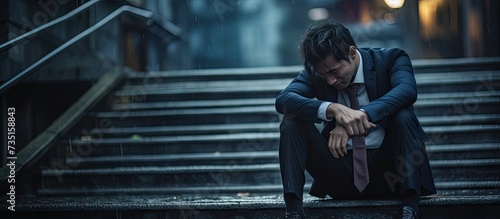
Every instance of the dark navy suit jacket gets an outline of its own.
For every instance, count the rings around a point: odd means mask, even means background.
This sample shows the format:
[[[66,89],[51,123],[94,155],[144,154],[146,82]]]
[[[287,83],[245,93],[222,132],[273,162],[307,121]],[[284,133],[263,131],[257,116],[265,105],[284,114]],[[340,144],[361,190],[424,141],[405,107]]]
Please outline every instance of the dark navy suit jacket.
[[[377,123],[385,128],[386,124],[386,119],[398,111],[404,108],[408,108],[413,111],[413,104],[417,98],[417,87],[410,58],[402,49],[391,49],[371,48],[369,49],[358,49],[362,57],[366,89],[370,102],[369,104],[362,107],[366,112],[373,123]],[[308,71],[304,70],[276,97],[276,109],[279,113],[296,116],[303,119],[313,122],[322,122],[317,118],[318,108],[324,101],[337,103],[338,90],[328,84],[316,75],[314,75],[311,81]],[[419,130],[422,141],[427,141],[428,139],[420,125]],[[323,133],[327,133],[335,127],[333,123],[325,128]]]
[[[413,105],[417,98],[417,87],[410,58],[402,49],[387,49],[371,48],[369,49],[358,49],[362,57],[365,80],[365,85],[370,103],[362,107],[366,111],[372,122],[380,125],[386,128],[387,122],[387,118],[400,110],[407,108],[413,111]],[[308,72],[304,69],[277,97],[275,106],[277,111],[288,116],[294,116],[312,122],[322,122],[317,118],[318,108],[323,102],[327,101],[336,103],[338,98],[338,90],[328,84],[316,75],[310,80]],[[422,185],[426,190],[422,191],[422,195],[427,195],[435,193],[435,189],[431,171],[427,156],[425,156],[426,162],[422,162],[419,168],[422,178]],[[422,144],[428,139],[420,124],[415,116],[416,123]],[[335,126],[335,120],[327,124],[322,133],[327,140],[330,132]],[[313,193],[314,183],[310,191]]]

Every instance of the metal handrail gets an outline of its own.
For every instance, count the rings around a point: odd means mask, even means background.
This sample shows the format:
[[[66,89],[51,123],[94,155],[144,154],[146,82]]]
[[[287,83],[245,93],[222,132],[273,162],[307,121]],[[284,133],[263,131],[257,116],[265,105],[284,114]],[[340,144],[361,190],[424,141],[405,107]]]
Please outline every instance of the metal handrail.
[[[33,35],[38,33],[39,32],[55,25],[76,15],[79,14],[85,10],[101,0],[93,0],[84,4],[72,11],[62,16],[36,28],[13,39],[5,43],[0,45],[0,52],[4,52],[3,51],[12,47],[18,44],[23,40]]]
[[[59,53],[73,44],[85,37],[89,35],[123,13],[130,13],[149,20],[155,18],[153,12],[142,9],[137,8],[132,6],[124,5],[117,9],[97,23],[87,29],[81,33],[72,38],[57,48],[49,53],[33,64],[0,86],[0,94],[4,93],[8,89],[13,86],[18,82],[29,74],[41,67],[41,65],[45,63],[53,58]],[[162,27],[168,31],[176,35],[180,33],[180,29],[176,26],[174,24],[168,23],[168,25],[163,24]],[[147,22],[148,24],[151,22]]]

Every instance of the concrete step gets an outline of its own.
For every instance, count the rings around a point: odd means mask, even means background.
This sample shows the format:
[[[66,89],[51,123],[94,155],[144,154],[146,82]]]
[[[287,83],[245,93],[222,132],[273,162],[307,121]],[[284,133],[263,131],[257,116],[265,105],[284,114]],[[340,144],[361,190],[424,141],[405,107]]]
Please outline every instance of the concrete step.
[[[42,189],[38,190],[38,194],[44,196],[71,196],[94,195],[100,196],[105,195],[127,194],[130,195],[147,195],[162,194],[186,196],[207,197],[215,197],[220,195],[231,196],[250,196],[273,195],[279,195],[282,190],[282,186],[279,184],[262,184],[260,185],[222,185],[204,186],[190,187],[186,186],[172,187],[141,187],[113,188],[93,188],[83,189],[79,188],[67,189]],[[311,186],[304,186],[307,189]]]
[[[84,169],[58,169],[42,170],[41,175],[43,182],[42,188],[52,189],[57,188],[104,188],[109,187],[114,188],[163,186],[167,187],[186,186],[200,186],[231,185],[244,186],[266,184],[280,184],[281,180],[279,174],[279,165],[275,163],[270,164],[230,165],[171,166],[161,167],[154,166],[138,167],[127,167]]]
[[[472,114],[450,115],[445,112],[440,116],[422,116],[418,117],[419,121],[423,126],[448,125],[454,125],[459,126],[457,125],[479,124],[499,124],[500,118],[500,114],[482,114],[478,115]]]
[[[273,106],[254,106],[232,107],[205,108],[158,110],[131,111],[115,112],[91,112],[87,116],[96,119],[104,119],[108,120],[117,126],[123,126],[128,124],[131,126],[139,126],[173,125],[177,125],[185,123],[193,124],[214,123],[244,123],[237,120],[243,120],[251,123],[256,121],[247,119],[251,117],[259,120],[258,121],[268,120],[264,122],[275,121],[279,121],[278,114]],[[499,114],[472,114],[474,110],[465,111],[453,109],[444,112],[439,116],[420,116],[419,120],[424,125],[468,124],[487,123],[498,123],[500,116]]]
[[[128,103],[116,104],[113,105],[113,111],[131,110],[144,110],[163,109],[202,108],[228,107],[255,106],[273,106],[275,102],[275,98],[249,98],[247,99],[233,99],[211,100],[201,100],[179,101],[157,102]]]
[[[39,189],[38,194],[42,196],[87,196],[91,195],[100,196],[121,194],[122,195],[156,195],[161,194],[175,196],[190,196],[211,198],[219,196],[248,197],[257,197],[265,195],[279,195],[283,192],[281,184],[261,184],[259,185],[221,185],[205,186],[189,187],[185,186],[173,187],[135,187],[113,188],[79,188]],[[443,195],[452,193],[455,195],[497,195],[500,190],[500,181],[492,181],[483,180],[479,181],[464,181],[442,182],[436,182],[437,195]],[[311,182],[307,182],[304,188],[304,192],[307,197]]]
[[[500,159],[496,158],[492,158],[494,159],[470,159],[464,160],[466,159],[458,160],[431,160],[430,162],[432,167],[435,168],[447,168],[449,167],[454,168],[467,167],[488,166],[499,166],[500,164]]]
[[[486,143],[482,144],[460,144],[438,145],[428,145],[426,146],[426,150],[428,154],[432,154],[434,155],[438,153],[457,152],[464,152],[481,151],[496,150],[500,150],[500,143]]]
[[[457,144],[435,145],[427,145],[427,152],[429,159],[433,160],[456,159],[478,159],[485,158],[487,159],[500,157],[500,146],[496,143],[476,143],[472,144]]]
[[[496,158],[500,157],[500,143],[480,143],[478,144],[458,144],[436,145],[427,145],[426,150],[430,160],[458,159],[489,159]]]
[[[275,131],[239,133],[235,133],[210,135],[199,134],[201,135],[187,135],[165,136],[146,136],[135,138],[131,137],[119,138],[107,138],[75,139],[71,140],[71,145],[84,145],[88,144],[99,145],[112,145],[116,144],[125,145],[165,144],[180,143],[192,143],[201,142],[206,143],[215,141],[218,142],[223,142],[227,141],[229,142],[255,140],[276,140],[280,137],[276,129]],[[441,134],[450,134],[468,132],[496,132],[500,131],[500,125],[464,125],[458,126],[451,125],[453,126],[436,126],[424,127],[424,131],[433,137],[434,135]],[[181,128],[186,128],[185,126]]]
[[[205,165],[171,166],[118,167],[110,168],[80,169],[50,169],[42,170],[41,173],[44,188],[91,188],[112,187],[116,188],[125,187],[135,187],[164,186],[168,187],[183,186],[232,185],[258,185],[268,183],[280,185],[279,163],[255,164],[241,165],[237,161],[223,165]],[[494,159],[444,160],[431,160],[430,162],[434,177],[436,182],[473,181],[481,180],[496,181],[500,180],[500,159]],[[498,187],[500,184],[494,184]]]
[[[484,71],[466,71],[446,72],[426,73],[418,74],[414,74],[417,81],[417,84],[422,85],[430,85],[453,84],[474,82],[483,82],[496,81],[500,80],[500,71],[496,70],[488,70]]]
[[[91,196],[98,197],[102,196],[125,195],[130,196],[137,195],[147,195],[152,196],[157,195],[161,195],[169,197],[181,197],[214,198],[219,198],[224,196],[228,196],[236,198],[247,197],[253,197],[262,198],[262,196],[274,195],[279,196],[282,192],[282,186],[279,184],[264,184],[262,185],[252,185],[244,186],[224,185],[189,187],[141,187],[109,188],[72,188],[50,189],[39,189],[37,194],[43,197],[58,196],[58,197],[67,196],[73,197],[76,196]],[[500,191],[500,181],[457,181],[453,182],[436,182],[437,196],[475,196],[498,195]],[[304,189],[306,200],[307,200],[310,183],[307,183]]]
[[[72,132],[71,136],[75,136],[77,138],[87,138],[87,137],[99,139],[106,138],[114,138],[118,137],[127,138],[137,138],[154,136],[191,135],[222,134],[232,134],[246,132],[273,132],[279,130],[279,122],[274,122],[270,121],[265,123],[245,123],[223,124],[180,125],[160,126],[147,126],[117,127],[113,126],[109,128],[78,129]],[[471,125],[461,125],[456,123],[463,121],[454,119],[455,123],[452,122],[450,126],[431,126],[432,122],[423,127],[429,135],[436,135],[445,132],[464,132],[495,131],[497,126],[493,124]],[[476,121],[474,120],[465,120],[468,121]],[[426,122],[430,120],[423,120]]]
[[[195,125],[160,126],[132,127],[121,127],[97,129],[92,129],[87,135],[103,137],[107,137],[111,136],[114,137],[118,136],[129,137],[133,135],[148,136],[160,136],[183,135],[218,134],[226,134],[248,132],[263,132],[276,131],[279,126],[279,122],[271,122],[267,123],[256,123],[234,124],[217,124]],[[79,131],[80,134],[85,132]]]
[[[59,146],[62,150],[64,155],[69,154],[79,157],[97,156],[128,155],[174,154],[179,153],[200,153],[247,152],[277,150],[278,148],[279,141],[278,137],[272,138],[253,138],[255,137],[245,138],[246,139],[238,138],[231,141],[229,137],[224,141],[202,141],[188,141],[152,144],[153,143],[143,144],[145,143],[125,144],[120,143],[116,144],[102,144],[98,141],[88,142],[81,142],[78,144],[74,144],[72,139],[60,143]]]
[[[167,82],[205,81],[232,78],[243,80],[260,78],[259,79],[271,78],[269,79],[282,78],[294,78],[303,70],[303,66],[280,66],[278,67],[264,67],[250,68],[210,69],[178,70],[158,72],[133,72],[129,73],[127,79],[130,84],[142,84],[152,86],[156,84]],[[437,74],[434,78],[446,79],[449,74],[460,73],[464,76],[471,76],[470,72],[476,72],[489,71],[494,72],[499,69],[498,64],[492,61],[490,65],[479,66],[475,63],[463,64],[467,62],[457,63],[450,65],[443,65],[443,63],[437,63],[433,65],[421,65],[418,59],[413,65],[417,77],[425,77],[429,75]],[[437,60],[424,60],[429,63]]]
[[[79,168],[88,167],[97,167],[101,165],[109,167],[114,166],[163,166],[186,165],[211,165],[234,164],[253,164],[274,163],[278,162],[278,151],[249,151],[247,152],[230,152],[198,153],[170,154],[144,155],[111,156],[85,157],[78,157],[80,158],[70,157],[66,158],[66,164],[70,166],[78,166]]]
[[[95,124],[101,123],[108,124],[105,128],[112,127],[142,127],[149,126],[153,127],[160,126],[183,126],[187,124],[198,125],[232,124],[241,124],[245,123],[249,124],[254,123],[275,123],[280,120],[280,115],[275,112],[265,110],[261,111],[253,111],[243,112],[243,111],[227,114],[217,114],[209,115],[211,114],[202,115],[204,114],[182,115],[160,115],[148,116],[146,115],[138,117],[127,116],[121,117],[100,117],[93,117],[91,116],[86,118],[81,122],[86,127],[97,128],[102,127]],[[158,114],[164,113],[162,111]]]
[[[122,89],[115,92],[115,95],[119,97],[142,97],[149,100],[149,96],[161,95],[164,96],[183,96],[188,97],[197,94],[203,95],[206,97],[215,97],[232,93],[242,93],[251,92],[255,94],[276,94],[289,84],[293,77],[281,79],[268,79],[238,80],[228,77],[228,80],[208,81],[194,81],[163,83],[131,85],[125,85]],[[415,75],[420,92],[443,92],[447,91],[451,92],[466,91],[495,91],[500,85],[497,81],[500,81],[500,71],[475,71],[471,72],[463,72],[419,74]]]
[[[417,117],[428,116],[450,116],[482,114],[494,114],[499,112],[499,108],[498,103],[500,101],[500,97],[496,98],[491,98],[487,97],[485,98],[477,98],[477,102],[469,102],[467,103],[462,100],[455,101],[453,100],[435,100],[422,102],[418,102],[414,105],[415,113]]]
[[[155,92],[155,90],[173,90],[171,91],[183,90],[187,91],[203,89],[210,90],[209,92],[214,92],[220,88],[227,89],[233,89],[237,87],[244,87],[249,90],[253,88],[259,88],[269,86],[278,86],[274,89],[284,88],[291,82],[292,78],[288,79],[288,78],[259,79],[244,80],[232,78],[228,78],[225,80],[201,81],[195,81],[175,82],[156,84],[154,86],[150,86],[141,84],[137,85],[125,85],[120,88],[121,92],[140,91],[151,92]]]
[[[185,143],[193,143],[200,142],[204,143],[211,142],[232,142],[239,141],[258,140],[262,141],[269,140],[274,140],[279,138],[279,133],[275,132],[258,132],[254,133],[239,133],[229,134],[207,135],[199,135],[177,136],[155,136],[149,137],[147,136],[139,138],[113,138],[91,139],[87,140],[77,139],[72,140],[72,145],[98,144],[102,146],[118,144],[123,145],[134,145],[157,144]]]
[[[138,155],[161,154],[192,153],[241,152],[266,151],[273,150],[277,150],[278,146],[279,134],[276,132],[253,132],[249,133],[221,134],[186,136],[160,136],[136,138],[110,138],[86,140],[76,139],[70,139],[59,144],[61,148],[68,148],[63,151],[84,152],[80,153],[78,157],[114,155]]]
[[[267,84],[263,85],[255,84],[252,86],[245,85],[226,87],[206,87],[202,85],[198,87],[186,88],[143,89],[139,88],[126,90],[119,90],[114,93],[115,96],[120,97],[130,97],[132,102],[141,102],[145,100],[152,101],[169,99],[170,100],[208,99],[223,99],[236,97],[236,98],[240,97],[253,98],[257,96],[260,97],[276,97],[282,89],[286,87],[291,80],[276,84]]]
[[[167,117],[176,116],[174,117],[189,116],[193,117],[198,116],[209,116],[213,117],[221,115],[233,115],[250,114],[254,113],[275,115],[279,114],[275,110],[274,106],[246,106],[244,107],[227,107],[211,108],[189,109],[159,110],[130,111],[122,112],[91,112],[87,115],[91,117],[113,119],[117,118],[123,120],[134,118],[157,117]],[[468,114],[456,115],[450,115],[443,111],[443,115],[439,116],[429,116],[419,117],[419,119],[422,124],[443,124],[456,123],[457,121],[466,122],[471,122],[476,121],[497,123],[500,118],[500,114],[494,114],[472,115]]]
[[[476,71],[487,70],[500,69],[500,65],[497,63],[500,63],[499,58],[495,57],[483,57],[479,58],[467,58],[445,59],[435,59],[417,60],[413,60],[412,63],[414,70],[417,74],[423,73],[442,72],[468,71]]]
[[[453,162],[448,163],[446,164],[450,166],[442,167],[438,167],[432,166],[433,175],[435,182],[444,182],[467,181],[479,181],[484,180],[493,181],[500,180],[500,171],[498,170],[500,167],[497,163],[491,164],[484,161],[486,160],[476,159],[478,161],[470,160],[477,162],[476,166],[456,167],[452,167]],[[478,166],[482,164],[484,166]],[[462,189],[467,189],[466,187]]]
[[[89,113],[89,117],[90,116],[101,118],[125,118],[134,117],[132,118],[141,117],[157,117],[164,116],[162,117],[171,116],[205,116],[209,115],[211,116],[233,114],[248,114],[253,112],[264,113],[268,113],[277,114],[274,109],[274,107],[268,106],[252,106],[250,107],[235,107],[213,108],[189,109],[165,110],[152,110],[144,111],[122,112],[99,112]]]
[[[194,165],[213,165],[237,163],[240,164],[251,164],[274,163],[278,162],[278,153],[275,149],[271,151],[256,151],[234,152],[195,153],[165,154],[141,155],[122,155],[100,156],[72,157],[67,157],[65,163],[69,166],[82,168],[104,166],[110,167],[117,166],[162,166],[185,165],[191,164]],[[500,157],[500,143],[486,143],[484,144],[463,144],[441,145],[427,145],[426,149],[430,159],[435,160],[486,159],[492,159]]]
[[[483,91],[481,90],[473,90],[475,91],[459,92],[444,92],[422,93],[418,93],[418,101],[441,99],[441,100],[445,101],[448,99],[465,99],[464,102],[468,102],[471,99],[483,97],[499,97],[500,95],[500,91],[492,90]]]
[[[417,101],[414,106],[418,115],[432,115],[441,112],[445,112],[449,114],[468,113],[472,114],[485,113],[494,113],[498,112],[499,108],[497,103],[500,102],[500,91],[488,92],[490,91],[478,91],[476,92],[464,92],[442,93],[434,93],[420,94]],[[121,103],[113,104],[112,111],[136,111],[145,110],[145,111],[161,109],[181,109],[231,107],[260,106],[274,106],[275,98],[251,98],[245,99],[240,98],[236,99],[206,100],[171,101],[167,102],[150,102],[128,103]]]
[[[85,127],[91,127],[95,124],[95,120],[106,120],[113,124],[113,127],[132,126],[154,126],[177,125],[194,124],[192,125],[203,124],[215,124],[248,123],[260,123],[275,122],[279,121],[279,114],[275,111],[274,106],[253,106],[249,107],[236,107],[214,108],[190,109],[159,110],[143,111],[117,112],[97,112],[89,113],[88,118],[91,120],[86,124],[81,124]]]
[[[480,92],[465,92],[443,93],[433,93],[419,94],[418,99],[414,105],[415,113],[419,116],[457,115],[478,114],[496,114],[500,109],[497,102],[500,102],[500,92],[478,91]]]
[[[226,152],[249,151],[277,150],[279,138],[278,126],[275,122],[267,123],[221,125],[213,130],[205,131],[214,125],[196,126],[149,127],[145,129],[139,128],[145,132],[153,132],[157,131],[159,135],[153,135],[149,136],[139,132],[132,134],[135,129],[134,127],[119,129],[105,129],[101,131],[118,132],[123,131],[123,134],[118,134],[114,137],[104,136],[97,131],[89,137],[86,135],[75,138],[70,138],[61,142],[59,147],[69,147],[69,151],[89,151],[84,153],[87,156],[146,154],[159,154],[205,152]],[[427,133],[431,140],[430,144],[469,144],[500,142],[500,125],[491,124],[467,125],[452,124],[447,126],[424,126],[424,130]],[[177,135],[171,133],[184,132],[187,134]],[[227,128],[234,127],[233,131]],[[159,133],[163,130],[167,131],[164,133]],[[214,133],[219,131],[227,133]]]
[[[175,82],[198,81],[218,80],[232,78],[242,80],[259,78],[264,79],[268,78],[272,79],[281,78],[292,78],[297,76],[302,69],[302,66],[281,66],[277,67],[265,67],[247,68],[225,69],[212,69],[178,70],[158,72],[139,72],[131,73],[127,76],[129,84],[145,84],[149,85],[166,82]]]
[[[459,124],[454,125],[444,126],[434,126],[424,127],[424,130],[430,139],[430,143],[435,144],[452,144],[475,143],[500,142],[500,135],[497,134],[500,132],[500,125],[489,124],[483,125],[463,125]]]
[[[21,199],[16,206],[16,212],[2,210],[2,214],[7,218],[35,218],[47,216],[58,219],[73,218],[180,218],[188,219],[201,218],[211,219],[228,218],[278,218],[284,215],[285,209],[282,197],[278,195],[240,197],[219,195],[215,198],[173,196],[175,197],[136,195],[138,196],[92,196],[70,197],[53,197],[39,198],[35,200],[25,201]],[[379,218],[383,219],[400,217],[399,207],[400,203],[398,200],[343,200],[321,199],[306,196],[304,202],[305,212],[309,218]],[[496,195],[461,196],[451,197],[434,196],[421,199],[421,217],[433,219],[444,218],[496,218],[497,210],[500,205],[500,197]],[[7,210],[7,203],[2,203],[0,207]],[[47,204],[50,203],[50,208],[46,208]]]

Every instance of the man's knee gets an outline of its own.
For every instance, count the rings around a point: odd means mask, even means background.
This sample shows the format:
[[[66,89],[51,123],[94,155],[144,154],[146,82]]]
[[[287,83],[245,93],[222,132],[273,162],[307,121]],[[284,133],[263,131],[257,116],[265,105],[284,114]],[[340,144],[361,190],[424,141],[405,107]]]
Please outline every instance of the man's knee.
[[[299,130],[304,129],[305,123],[305,121],[301,120],[296,117],[292,116],[289,116],[285,115],[282,120],[281,124],[280,125],[280,131],[282,134],[285,133],[295,132]]]
[[[406,148],[412,150],[421,150],[423,142],[423,137],[420,131],[421,129],[417,118],[413,111],[408,108],[406,108],[399,111],[392,116],[388,121],[387,127],[388,125],[387,135],[392,143],[398,145],[399,148]]]

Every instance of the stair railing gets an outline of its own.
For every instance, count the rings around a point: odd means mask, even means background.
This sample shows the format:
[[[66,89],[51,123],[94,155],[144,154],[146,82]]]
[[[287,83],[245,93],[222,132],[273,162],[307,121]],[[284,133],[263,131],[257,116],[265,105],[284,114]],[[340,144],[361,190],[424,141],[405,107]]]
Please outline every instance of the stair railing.
[[[0,45],[0,52],[2,52],[26,40],[30,38],[34,35],[46,29],[58,24],[79,14],[90,8],[101,0],[92,0],[82,5],[70,12],[60,17],[38,27],[33,29],[32,30],[17,37],[5,43]]]
[[[40,68],[49,61],[51,60],[64,50],[82,39],[88,36],[114,19],[119,16],[126,13],[134,15],[144,19],[146,19],[146,24],[150,25],[155,24],[175,37],[179,39],[183,39],[182,33],[181,29],[169,21],[160,18],[150,11],[127,5],[125,5],[120,7],[98,22],[84,31],[80,33],[52,51],[27,68],[18,73],[0,86],[0,94],[1,94]],[[101,0],[94,0],[85,4],[65,15],[46,24],[32,30],[1,45],[0,46],[0,52],[12,47],[40,32],[43,30],[58,24],[88,9]]]

